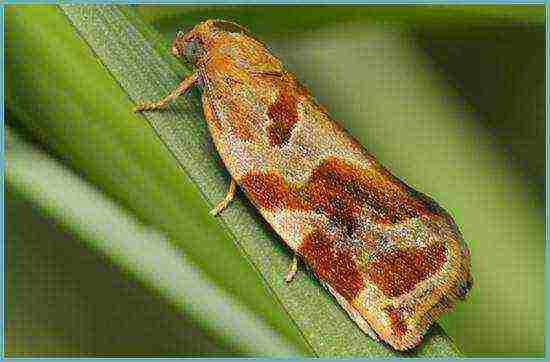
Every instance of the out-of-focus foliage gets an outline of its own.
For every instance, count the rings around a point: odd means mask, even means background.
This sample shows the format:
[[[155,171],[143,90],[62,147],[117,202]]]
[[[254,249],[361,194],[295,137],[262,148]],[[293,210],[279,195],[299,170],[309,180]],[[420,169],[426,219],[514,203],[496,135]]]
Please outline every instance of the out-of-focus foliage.
[[[262,224],[242,197],[220,222],[206,215],[214,199],[223,195],[224,175],[202,125],[190,127],[191,122],[202,123],[196,92],[158,118],[182,121],[179,132],[190,138],[179,142],[198,146],[210,171],[202,180],[215,179],[209,184],[182,169],[144,121],[129,112],[136,97],[150,99],[164,94],[188,71],[163,55],[156,65],[143,58],[144,72],[136,68],[140,58],[129,58],[126,69],[120,59],[136,53],[135,49],[113,46],[138,35],[121,28],[116,42],[97,42],[108,28],[97,27],[96,45],[81,28],[79,33],[59,8],[40,6],[9,7],[7,13],[6,55],[7,105],[13,126],[88,182],[97,199],[79,209],[67,187],[67,210],[58,203],[49,204],[44,196],[66,187],[60,177],[58,184],[48,183],[55,177],[34,178],[10,169],[8,148],[6,244],[7,274],[7,352],[15,354],[61,353],[257,355],[258,349],[266,354],[313,353],[329,355],[361,350],[342,341],[311,337],[300,322],[300,305],[309,301],[296,298],[294,309],[284,305],[308,290],[330,310],[332,301],[309,274],[301,271],[296,285],[283,290],[279,277],[290,257],[266,225]],[[141,24],[126,8],[123,12],[159,54],[176,31],[209,17],[229,18],[244,24],[266,42],[346,127],[387,166],[414,187],[433,196],[453,214],[471,248],[475,286],[469,299],[441,321],[442,326],[467,356],[542,356],[544,336],[543,266],[544,260],[544,7],[433,7],[195,7],[140,6],[136,8],[147,24]],[[152,264],[136,265],[119,243],[113,252],[104,243],[123,239],[124,228],[116,217],[108,228],[93,227],[100,221],[83,212],[107,200],[131,220],[131,225],[144,225],[158,231],[204,278],[188,295],[217,288],[258,319],[248,341],[190,305],[177,304],[184,297],[170,291],[170,283],[154,281]],[[280,343],[267,353],[266,347],[253,348],[251,341],[265,341],[264,323]],[[235,233],[234,225],[253,220],[250,234]],[[366,351],[383,353],[366,339]],[[332,326],[354,327],[344,318]],[[264,269],[249,264],[265,259]],[[143,249],[143,254],[154,254],[155,246]],[[240,248],[234,246],[233,239],[243,239]],[[113,232],[113,239],[105,238],[106,229]],[[169,74],[156,74],[161,69],[172,69]],[[436,352],[427,348],[420,352],[430,355]],[[288,293],[284,301],[273,296]],[[255,245],[251,236],[262,235]],[[28,344],[28,336],[40,337]],[[39,176],[42,169],[29,169]]]

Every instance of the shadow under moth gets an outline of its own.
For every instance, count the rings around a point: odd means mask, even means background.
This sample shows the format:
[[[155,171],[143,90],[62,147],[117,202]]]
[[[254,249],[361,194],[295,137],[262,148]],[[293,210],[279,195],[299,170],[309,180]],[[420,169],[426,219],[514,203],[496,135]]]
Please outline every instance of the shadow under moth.
[[[265,46],[240,25],[222,20],[206,20],[186,33],[179,32],[172,45],[173,56],[186,58],[197,69],[168,95],[159,101],[139,104],[135,111],[147,111],[163,107],[193,86],[201,85],[204,116],[216,147],[231,176],[228,194],[212,211],[215,216],[230,204],[238,185],[259,211],[296,255],[285,279],[290,282],[297,269],[298,258],[308,264],[322,283],[363,331],[376,340],[382,340],[398,350],[406,350],[417,346],[433,321],[467,295],[472,285],[469,262],[469,250],[451,216],[429,197],[413,189],[389,172],[331,117],[328,113]]]

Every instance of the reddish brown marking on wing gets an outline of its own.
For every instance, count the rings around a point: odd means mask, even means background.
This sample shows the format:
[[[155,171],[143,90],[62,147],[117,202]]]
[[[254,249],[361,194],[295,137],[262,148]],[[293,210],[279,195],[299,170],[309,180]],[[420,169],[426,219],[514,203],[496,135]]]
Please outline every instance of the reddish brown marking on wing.
[[[293,89],[289,89],[282,83],[277,100],[269,106],[267,114],[272,123],[268,128],[268,135],[271,146],[280,146],[287,143],[291,135],[292,129],[298,121],[297,105],[299,101],[299,99]]]
[[[369,205],[374,213],[370,216],[377,222],[395,224],[427,213],[423,205],[412,198],[403,190],[402,183],[397,181],[393,182],[387,181],[392,179],[356,168],[335,157],[331,157],[315,169],[307,187],[316,205],[325,205],[323,212],[336,221],[341,220],[347,228],[354,228],[353,222],[365,204]]]
[[[382,254],[380,258],[369,263],[366,268],[367,278],[372,282],[387,296],[392,298],[397,297],[411,291],[420,282],[439,271],[447,259],[445,247],[440,241],[434,244],[423,248],[396,249],[386,254]]]
[[[229,121],[231,125],[231,131],[238,137],[246,141],[253,141],[254,139],[252,127],[250,123],[250,119],[246,118],[252,113],[246,111],[243,107],[235,102],[228,102],[230,107],[230,111],[228,115]]]
[[[332,287],[347,300],[352,301],[363,286],[363,278],[349,252],[343,249],[337,249],[329,238],[320,232],[316,231],[306,237],[299,249],[299,253],[309,261],[314,271],[321,279]]]
[[[352,169],[344,164],[336,158],[330,158],[314,170],[310,179],[307,184],[306,189],[310,196],[313,207],[319,212],[325,215],[334,223],[340,226],[345,230],[347,234],[351,235],[356,227],[356,220],[361,211],[365,198],[359,195],[358,179],[354,177]]]
[[[402,318],[400,311],[390,305],[385,308],[385,309],[388,314],[389,320],[390,318],[390,323],[393,333],[398,336],[402,336],[406,334],[408,328],[405,322]]]
[[[312,174],[304,186],[300,186],[287,183],[277,172],[261,173],[252,173],[244,177],[242,181],[245,190],[253,201],[255,200],[262,207],[269,210],[284,208],[292,210],[313,211],[323,214],[333,222],[351,234],[356,226],[356,220],[361,212],[364,205],[370,205],[373,214],[369,216],[379,223],[394,224],[429,213],[428,208],[417,198],[411,196],[401,181],[355,167],[336,157],[330,157],[313,170]]]
[[[263,174],[257,173],[245,175],[240,181],[242,186],[251,200],[260,207],[270,210],[283,208],[293,210],[303,210],[308,209],[299,189],[292,185],[288,185],[278,173],[274,172],[270,172]]]

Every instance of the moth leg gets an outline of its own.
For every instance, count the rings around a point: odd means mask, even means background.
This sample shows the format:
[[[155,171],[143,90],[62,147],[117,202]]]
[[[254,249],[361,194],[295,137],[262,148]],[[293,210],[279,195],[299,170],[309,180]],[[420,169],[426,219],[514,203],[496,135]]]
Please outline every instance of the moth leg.
[[[223,200],[221,200],[215,208],[210,211],[210,214],[214,216],[218,215],[219,213],[225,209],[234,198],[236,191],[237,182],[232,178],[226,195]]]
[[[291,264],[285,277],[285,282],[289,283],[292,281],[296,274],[298,269],[298,259],[296,255],[293,256],[292,264]]]
[[[166,106],[170,102],[175,99],[196,84],[199,78],[198,73],[196,72],[190,76],[186,78],[173,90],[165,97],[157,101],[151,102],[139,102],[134,108],[134,112],[139,112],[153,110],[162,108]]]

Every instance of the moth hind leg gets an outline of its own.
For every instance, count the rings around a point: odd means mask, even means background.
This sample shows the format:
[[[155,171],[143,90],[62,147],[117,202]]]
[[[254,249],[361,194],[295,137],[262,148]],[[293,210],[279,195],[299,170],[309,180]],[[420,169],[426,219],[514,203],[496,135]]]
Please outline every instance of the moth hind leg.
[[[292,262],[284,279],[286,283],[291,283],[294,278],[297,272],[298,268],[298,262],[299,262],[297,257],[296,254],[293,257],[293,258]]]
[[[148,102],[140,102],[133,108],[134,112],[138,112],[154,110],[158,109],[163,108],[170,102],[174,100],[179,96],[184,93],[198,82],[199,76],[197,71],[190,76],[181,81],[179,85],[174,89],[166,96],[158,101]]]
[[[219,202],[217,206],[210,211],[210,215],[216,216],[227,207],[234,198],[236,191],[237,183],[232,177],[231,180],[226,196]]]

